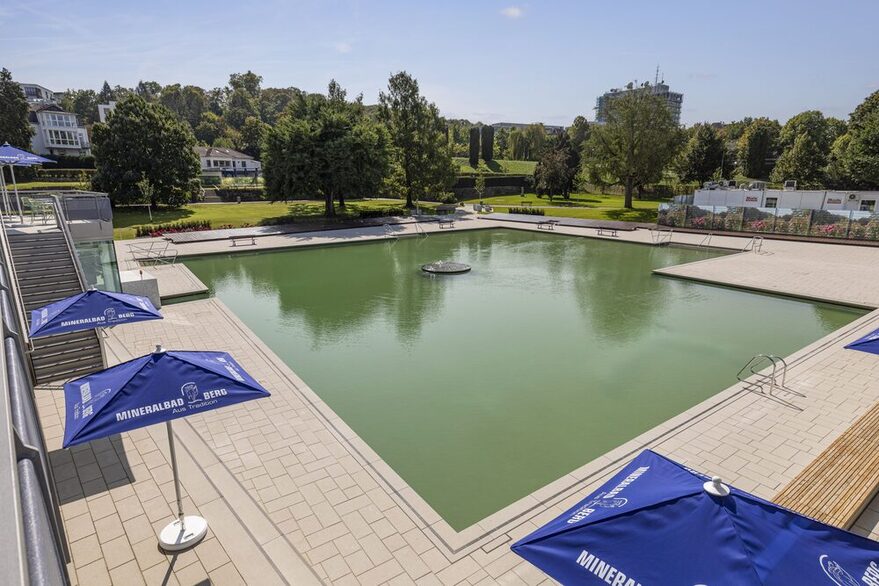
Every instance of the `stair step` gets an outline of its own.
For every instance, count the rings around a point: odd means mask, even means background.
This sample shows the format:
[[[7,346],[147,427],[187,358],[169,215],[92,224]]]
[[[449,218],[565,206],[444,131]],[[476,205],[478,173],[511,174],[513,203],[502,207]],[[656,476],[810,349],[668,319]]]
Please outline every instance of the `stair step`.
[[[77,363],[76,366],[66,365],[42,368],[35,368],[35,377],[38,384],[78,378],[102,370],[104,367],[103,362],[99,359],[86,362],[84,361]]]
[[[66,364],[90,358],[94,356],[101,357],[101,348],[96,339],[89,342],[85,340],[76,344],[70,344],[70,348],[56,348],[51,352],[32,352],[31,359],[35,368],[45,366],[52,366],[60,364]]]
[[[34,339],[33,341],[35,348],[39,349],[71,343],[84,339],[94,339],[97,335],[94,330],[86,330],[82,331],[59,334]]]
[[[24,281],[26,282],[19,281],[19,290],[23,296],[44,291],[49,292],[59,289],[67,289],[80,287],[80,281],[74,276],[70,277],[58,276],[45,276],[44,278],[36,280]]]

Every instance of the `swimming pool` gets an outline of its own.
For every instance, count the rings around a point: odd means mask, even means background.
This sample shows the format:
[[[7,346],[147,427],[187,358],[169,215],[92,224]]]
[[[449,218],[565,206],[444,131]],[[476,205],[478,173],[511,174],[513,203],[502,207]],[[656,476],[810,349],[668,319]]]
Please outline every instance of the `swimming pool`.
[[[788,354],[863,315],[863,311],[694,283],[651,275],[651,269],[714,257],[718,252],[670,247],[657,248],[626,243],[498,229],[450,233],[395,241],[187,259],[185,264],[224,302],[457,531],[464,528],[731,385],[739,368],[755,353]],[[419,268],[434,260],[456,260],[473,266],[468,274],[430,277]]]

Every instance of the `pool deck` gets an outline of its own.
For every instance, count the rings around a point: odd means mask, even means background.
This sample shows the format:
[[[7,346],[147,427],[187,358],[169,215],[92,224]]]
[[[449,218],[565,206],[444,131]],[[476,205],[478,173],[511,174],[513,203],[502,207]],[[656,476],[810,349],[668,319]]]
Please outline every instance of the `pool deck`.
[[[155,426],[62,451],[63,395],[58,385],[38,389],[38,401],[72,553],[70,571],[76,583],[197,584],[209,578],[212,583],[455,584],[551,584],[544,575],[510,552],[509,544],[568,508],[646,447],[769,499],[879,398],[879,357],[842,349],[844,344],[879,326],[879,311],[874,311],[790,356],[787,385],[807,397],[780,392],[774,397],[733,386],[460,532],[454,531],[298,377],[218,299],[205,299],[163,307],[165,319],[112,329],[106,345],[111,364],[148,352],[159,342],[169,348],[227,350],[274,394],[269,398],[175,421],[187,511],[199,511],[211,523],[207,540],[188,553],[168,557],[156,547],[156,531],[170,519],[173,490],[164,426]],[[763,254],[745,252],[661,271],[676,276],[876,308],[879,304],[879,251],[847,246],[766,241]],[[224,240],[179,245],[180,256],[366,241],[390,237],[381,227],[258,238],[255,246],[233,248]],[[879,538],[879,502],[876,498],[855,525],[858,533]],[[476,219],[459,219],[454,230],[504,227],[537,230],[534,226]],[[604,239],[651,244],[650,232],[639,230]],[[747,239],[714,236],[712,245],[740,251]],[[596,237],[595,229],[559,226],[554,233]],[[674,234],[674,243],[697,245],[702,235]],[[186,281],[181,272],[161,270],[157,278]],[[414,235],[414,226],[395,227],[397,236]],[[428,235],[440,229],[425,225]]]

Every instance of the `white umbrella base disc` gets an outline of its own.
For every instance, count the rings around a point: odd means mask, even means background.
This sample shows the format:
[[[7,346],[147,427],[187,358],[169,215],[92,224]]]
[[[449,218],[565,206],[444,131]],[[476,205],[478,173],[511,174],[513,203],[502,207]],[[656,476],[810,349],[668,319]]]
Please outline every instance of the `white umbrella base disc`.
[[[161,548],[167,551],[180,551],[193,546],[200,542],[206,535],[208,526],[206,520],[199,516],[185,516],[182,530],[180,520],[176,519],[171,523],[164,527],[160,534],[159,541]]]

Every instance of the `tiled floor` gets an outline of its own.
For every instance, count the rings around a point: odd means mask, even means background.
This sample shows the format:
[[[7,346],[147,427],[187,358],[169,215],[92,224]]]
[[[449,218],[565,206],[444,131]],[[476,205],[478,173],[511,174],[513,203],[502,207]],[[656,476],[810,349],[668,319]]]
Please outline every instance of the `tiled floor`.
[[[274,396],[174,422],[187,511],[198,511],[211,523],[207,541],[177,557],[164,555],[156,546],[156,533],[172,516],[173,491],[164,426],[155,426],[69,450],[59,449],[63,427],[63,397],[59,387],[40,388],[38,398],[72,553],[71,572],[79,584],[136,583],[254,583],[423,584],[537,584],[549,580],[508,551],[510,543],[568,507],[646,446],[768,499],[867,407],[879,400],[879,358],[841,349],[844,343],[879,325],[879,310],[791,356],[788,385],[807,397],[781,393],[775,398],[734,386],[460,533],[455,533],[290,370],[218,300],[209,299],[164,307],[165,320],[114,328],[107,344],[112,363],[149,352],[157,342],[168,348],[229,350]],[[766,243],[777,262],[767,263],[754,254],[729,257],[763,275],[766,288],[785,281],[778,273],[796,273],[802,258],[816,255],[813,249],[779,246]],[[833,273],[833,262],[822,263],[827,293],[870,301],[872,273]],[[874,531],[879,517],[879,505],[872,506],[859,523],[860,532]],[[488,222],[465,219],[476,228]],[[848,247],[829,247],[845,256]],[[650,238],[638,230],[631,238]],[[354,238],[382,237],[370,232]]]

